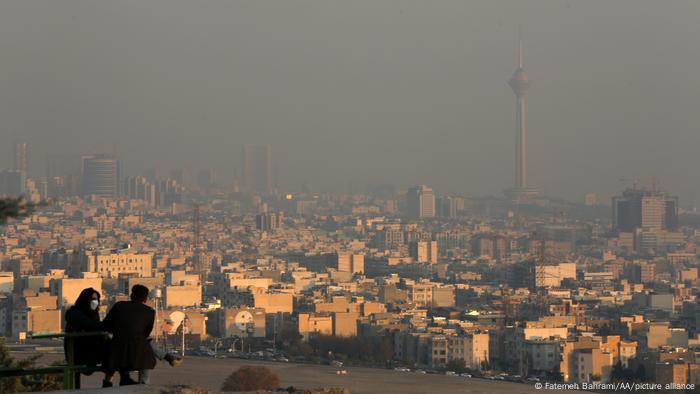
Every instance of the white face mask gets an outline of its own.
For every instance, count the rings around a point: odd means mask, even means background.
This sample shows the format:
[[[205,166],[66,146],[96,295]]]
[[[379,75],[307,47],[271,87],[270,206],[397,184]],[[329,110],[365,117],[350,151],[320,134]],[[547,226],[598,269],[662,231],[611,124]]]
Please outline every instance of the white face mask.
[[[90,305],[90,307],[92,310],[96,310],[97,309],[99,305],[99,301],[97,300],[91,300]]]

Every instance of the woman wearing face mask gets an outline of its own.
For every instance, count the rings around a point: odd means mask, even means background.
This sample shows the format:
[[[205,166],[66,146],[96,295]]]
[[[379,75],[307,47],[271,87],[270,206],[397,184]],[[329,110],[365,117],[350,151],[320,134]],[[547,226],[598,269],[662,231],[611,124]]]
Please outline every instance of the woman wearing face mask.
[[[86,288],[80,294],[73,306],[68,309],[66,313],[66,323],[65,332],[93,332],[102,331],[98,309],[100,302],[100,293],[92,288]],[[106,347],[105,338],[100,336],[74,337],[74,364],[94,367],[103,362]],[[103,382],[103,387],[110,387],[112,384],[113,373],[105,373],[105,378]],[[78,376],[76,376],[76,384],[79,384]]]

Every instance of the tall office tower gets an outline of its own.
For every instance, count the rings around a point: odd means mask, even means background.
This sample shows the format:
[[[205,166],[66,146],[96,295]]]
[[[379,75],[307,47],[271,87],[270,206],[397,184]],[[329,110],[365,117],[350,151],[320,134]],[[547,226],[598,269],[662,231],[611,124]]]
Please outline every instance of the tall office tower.
[[[456,218],[457,216],[459,201],[457,198],[449,196],[443,196],[438,199],[437,209],[439,217],[450,218]]]
[[[17,197],[25,193],[25,185],[26,181],[24,172],[17,170],[2,170],[0,173],[0,196]]]
[[[508,83],[512,89],[516,97],[516,125],[515,129],[516,133],[515,166],[515,183],[513,188],[506,191],[507,196],[515,200],[524,200],[537,194],[536,190],[528,187],[527,176],[527,157],[526,140],[525,117],[525,94],[530,85],[529,79],[523,67],[523,50],[522,41],[520,38],[519,43],[519,65]]]
[[[263,231],[273,231],[283,226],[284,218],[284,212],[270,213],[265,212],[256,215],[256,229]]]
[[[122,196],[134,200],[140,200],[145,201],[149,206],[157,206],[157,200],[156,185],[152,183],[146,178],[141,176],[131,177],[124,179],[121,191]]]
[[[408,216],[415,218],[431,218],[436,216],[436,200],[434,191],[430,188],[424,185],[420,185],[409,189],[407,193],[407,198]]]
[[[25,142],[15,143],[14,158],[14,165],[13,169],[24,173],[25,177],[28,175],[29,165],[29,157],[28,144]]]
[[[82,194],[86,196],[93,195],[102,197],[115,198],[119,197],[120,169],[120,161],[113,157],[108,155],[95,155],[91,156],[86,156],[82,158],[82,167],[81,171],[82,179]]]
[[[260,193],[269,193],[273,187],[273,176],[272,155],[270,145],[249,145],[244,145],[243,152],[243,180],[244,186],[249,192]]]
[[[183,202],[183,195],[186,189],[175,180],[171,179],[164,180],[160,180],[156,182],[156,205],[161,207]]]
[[[613,211],[613,228],[618,231],[629,232],[633,231],[638,228],[649,230],[675,230],[678,226],[678,198],[667,194],[654,188],[650,189],[639,189],[635,187],[624,191],[621,195],[613,197],[612,201]]]
[[[436,263],[438,259],[438,246],[437,241],[414,241],[409,244],[409,252],[411,257],[417,262],[423,263],[425,262],[432,263]]]
[[[183,169],[181,168],[170,170],[169,177],[174,180],[181,185],[185,185],[185,174]]]
[[[360,254],[354,254],[347,252],[337,252],[336,255],[337,258],[336,269],[341,272],[364,273],[364,255]]]

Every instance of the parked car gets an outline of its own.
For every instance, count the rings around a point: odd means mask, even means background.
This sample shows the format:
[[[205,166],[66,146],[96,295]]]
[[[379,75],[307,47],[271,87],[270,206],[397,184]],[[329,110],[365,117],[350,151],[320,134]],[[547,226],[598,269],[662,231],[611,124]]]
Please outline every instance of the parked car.
[[[468,373],[463,373],[459,375],[462,377],[468,378],[472,378],[472,375]]]

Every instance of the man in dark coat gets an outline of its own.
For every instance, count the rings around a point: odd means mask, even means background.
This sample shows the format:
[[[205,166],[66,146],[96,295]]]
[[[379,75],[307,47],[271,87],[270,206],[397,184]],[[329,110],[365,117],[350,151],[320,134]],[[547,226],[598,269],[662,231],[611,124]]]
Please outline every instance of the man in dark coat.
[[[155,310],[146,305],[149,293],[149,289],[141,285],[134,285],[130,297],[132,301],[122,301],[115,304],[110,310],[102,323],[104,330],[113,334],[113,338],[108,347],[108,355],[106,361],[106,368],[113,371],[120,371],[120,385],[134,384],[127,372],[136,370],[140,372],[139,383],[147,383],[148,372],[145,371],[155,369],[156,359],[148,339],[154,326],[155,318]]]

